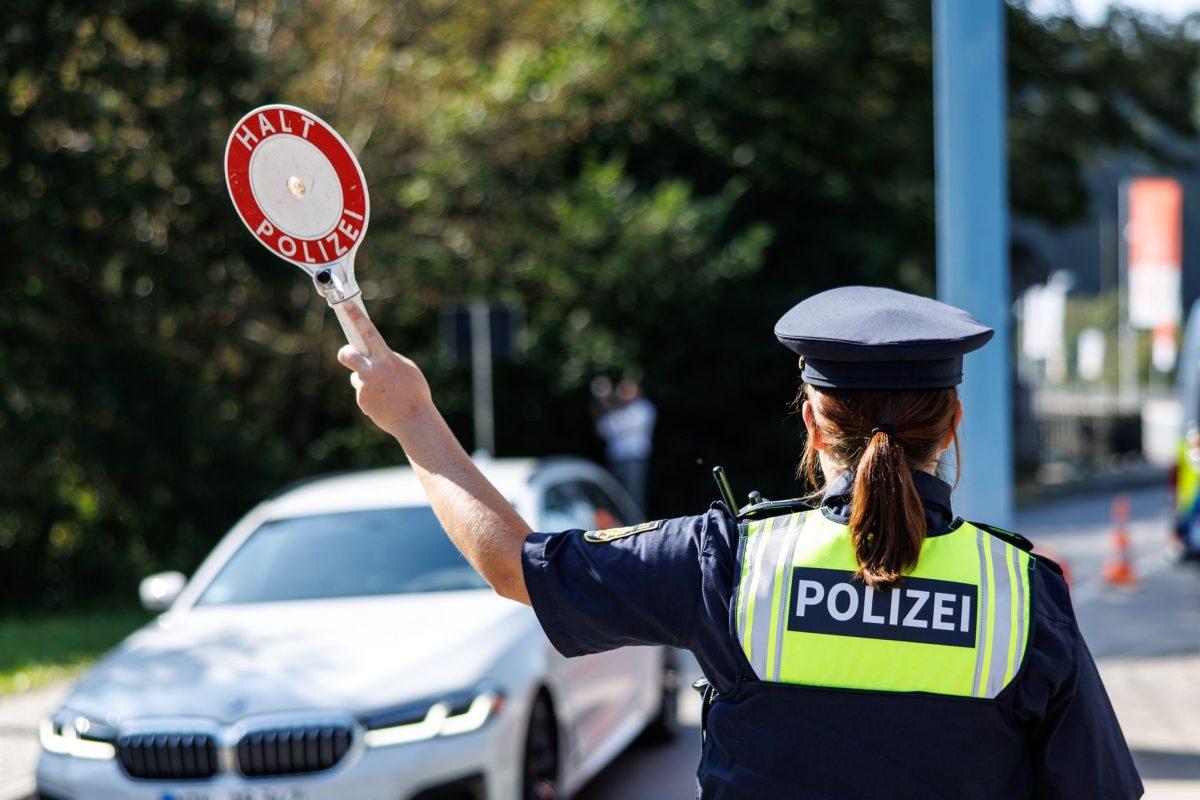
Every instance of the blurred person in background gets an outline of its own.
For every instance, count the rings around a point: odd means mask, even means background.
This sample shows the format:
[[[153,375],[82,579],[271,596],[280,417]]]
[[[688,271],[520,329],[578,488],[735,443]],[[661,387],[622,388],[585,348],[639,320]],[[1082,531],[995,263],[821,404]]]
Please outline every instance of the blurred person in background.
[[[613,408],[615,400],[614,387],[611,379],[606,376],[597,376],[590,383],[591,401],[590,408],[593,418],[597,421]]]
[[[965,354],[984,345],[994,333],[962,310],[929,299],[873,287],[845,287],[808,298],[782,317],[774,330],[780,342],[800,356],[802,388],[796,399],[807,435],[802,470],[819,490],[806,500],[759,503],[737,511],[715,502],[705,514],[605,530],[534,533],[470,460],[435,407],[423,375],[411,360],[391,352],[365,315],[351,311],[374,356],[367,358],[348,346],[340,352],[363,411],[402,445],[449,537],[500,595],[531,605],[552,644],[568,657],[635,645],[666,645],[691,650],[705,673],[699,796],[703,798],[1066,798],[1138,798],[1142,784],[1090,654],[1081,636],[1061,570],[1020,535],[955,515],[942,459],[956,444],[964,410],[957,395]]]
[[[596,422],[596,430],[606,444],[606,455],[610,470],[643,511],[646,507],[646,488],[654,427],[657,416],[656,406],[644,396],[638,383],[626,377],[617,384],[614,398],[612,394],[596,398],[599,403],[606,403]],[[598,386],[593,382],[594,393]]]

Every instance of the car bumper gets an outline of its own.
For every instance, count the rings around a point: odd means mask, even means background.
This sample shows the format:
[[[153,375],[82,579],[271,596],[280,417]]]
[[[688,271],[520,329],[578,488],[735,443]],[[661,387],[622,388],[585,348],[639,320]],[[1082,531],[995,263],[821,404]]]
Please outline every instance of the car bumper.
[[[487,788],[487,798],[514,798],[518,776],[518,752],[512,744],[518,739],[512,720],[506,725],[493,724],[476,733],[424,742],[368,749],[359,744],[337,766],[324,772],[287,777],[247,779],[234,772],[199,781],[139,780],[128,777],[116,760],[89,760],[42,752],[37,771],[38,792],[55,800],[412,800],[436,788],[477,777]],[[470,796],[465,787],[445,800],[467,800]],[[431,799],[442,800],[435,792]]]

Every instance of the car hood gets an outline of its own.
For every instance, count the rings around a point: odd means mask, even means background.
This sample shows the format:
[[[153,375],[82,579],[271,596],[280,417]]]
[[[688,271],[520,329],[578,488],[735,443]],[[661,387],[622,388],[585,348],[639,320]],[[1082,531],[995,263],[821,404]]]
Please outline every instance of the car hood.
[[[79,713],[125,719],[164,716],[202,716],[227,722],[253,714],[308,709],[362,711],[472,687],[506,651],[539,630],[531,610],[483,590],[393,596],[200,607],[162,617],[134,634],[99,663],[71,692],[64,704]]]

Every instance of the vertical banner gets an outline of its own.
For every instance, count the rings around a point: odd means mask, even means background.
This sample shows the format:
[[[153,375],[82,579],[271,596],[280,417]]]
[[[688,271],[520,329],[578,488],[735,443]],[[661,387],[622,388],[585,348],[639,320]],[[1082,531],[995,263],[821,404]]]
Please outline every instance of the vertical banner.
[[[1175,179],[1142,177],[1131,180],[1127,185],[1127,222],[1125,231],[1128,271],[1128,322],[1131,327],[1144,329],[1176,328],[1181,318],[1182,213],[1183,193],[1181,184]]]
[[[1030,286],[1021,296],[1022,354],[1029,360],[1043,362],[1045,369],[1045,377],[1049,383],[1060,384],[1067,378],[1067,370],[1065,340],[1066,296],[1073,282],[1067,273],[1060,271],[1053,274],[1046,284]]]
[[[1098,328],[1090,327],[1082,330],[1077,341],[1077,373],[1082,380],[1092,382],[1099,380],[1103,375],[1107,345],[1104,332]]]
[[[1174,367],[1177,357],[1177,328],[1173,325],[1163,325],[1155,328],[1152,341],[1151,362],[1155,369],[1161,373],[1167,373]]]

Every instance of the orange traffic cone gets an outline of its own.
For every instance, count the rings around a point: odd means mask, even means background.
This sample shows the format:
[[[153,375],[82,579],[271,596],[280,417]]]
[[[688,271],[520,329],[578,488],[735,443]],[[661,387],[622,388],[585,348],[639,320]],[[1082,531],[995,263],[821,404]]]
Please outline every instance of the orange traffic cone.
[[[1114,527],[1112,538],[1114,552],[1103,568],[1103,579],[1112,586],[1134,586],[1137,582],[1129,552],[1129,540],[1127,528],[1130,517],[1130,506],[1127,498],[1123,495],[1115,498],[1112,507],[1112,512]]]

